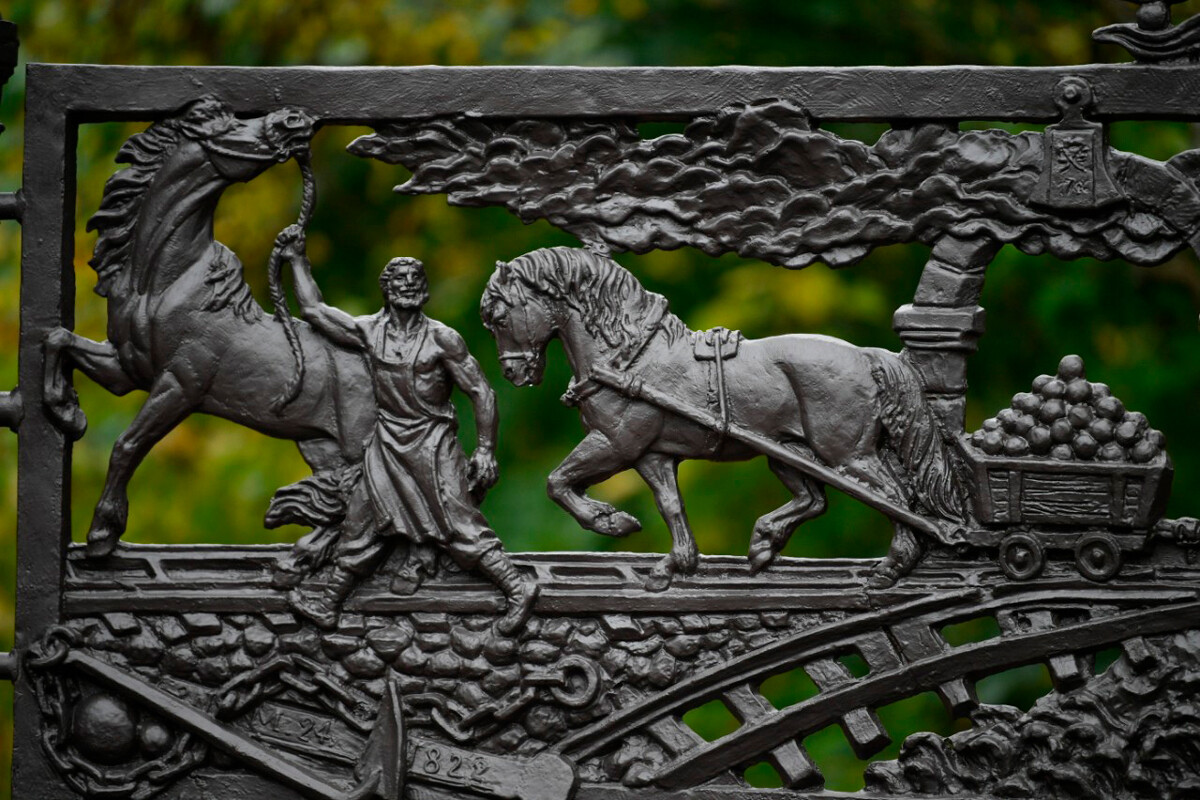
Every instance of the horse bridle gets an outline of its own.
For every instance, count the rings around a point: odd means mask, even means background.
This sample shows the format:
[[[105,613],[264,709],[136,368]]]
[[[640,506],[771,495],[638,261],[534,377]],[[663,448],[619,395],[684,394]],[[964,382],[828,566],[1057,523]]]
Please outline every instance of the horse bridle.
[[[199,139],[197,141],[205,151],[230,158],[264,162],[283,163],[296,156],[281,149],[278,154],[262,153],[249,153],[232,150],[221,146],[209,140]]]
[[[522,341],[529,343],[531,339],[526,315],[524,310],[528,305],[529,299],[519,278],[513,277],[511,285],[515,295],[513,299],[519,302],[522,313],[519,334],[523,337]],[[527,349],[516,351],[506,351],[499,354],[499,359],[502,365],[508,362],[519,361],[527,364],[536,363],[540,356],[539,352],[532,349]],[[518,307],[516,303],[510,302],[505,297],[505,302],[512,310]],[[514,329],[514,333],[518,333],[514,319],[510,313],[510,324]]]
[[[294,152],[286,146],[280,134],[270,125],[264,125],[262,129],[262,135],[268,145],[272,148],[274,152],[260,153],[251,153],[236,151],[222,146],[209,139],[195,139],[207,152],[231,158],[262,162],[283,163],[293,158],[301,159],[309,152],[309,148],[305,146],[300,148],[300,152]]]

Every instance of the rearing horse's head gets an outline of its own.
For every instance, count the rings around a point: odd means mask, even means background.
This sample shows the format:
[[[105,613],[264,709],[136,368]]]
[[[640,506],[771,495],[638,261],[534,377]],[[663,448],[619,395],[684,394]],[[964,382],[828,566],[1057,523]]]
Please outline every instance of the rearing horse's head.
[[[504,377],[517,386],[536,385],[542,381],[545,365],[545,347],[556,331],[553,315],[538,298],[533,297],[519,277],[515,275],[505,262],[498,261],[481,299],[481,314],[485,327],[495,336]]]
[[[248,181],[273,164],[284,162],[292,158],[306,159],[316,120],[304,110],[292,106],[278,109],[263,116],[244,120],[234,117],[231,110],[219,99],[208,96],[191,103],[175,121],[180,133],[199,144],[207,153],[212,163],[225,178],[234,181]]]

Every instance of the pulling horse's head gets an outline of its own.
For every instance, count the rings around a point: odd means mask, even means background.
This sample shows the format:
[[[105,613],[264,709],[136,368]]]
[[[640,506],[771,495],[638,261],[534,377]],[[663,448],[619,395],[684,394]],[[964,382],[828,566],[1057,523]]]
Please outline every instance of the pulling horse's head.
[[[553,315],[538,299],[532,298],[520,279],[511,273],[505,262],[497,262],[497,268],[489,280],[481,302],[481,314],[485,327],[495,336],[504,377],[517,386],[536,385],[542,381],[545,365],[545,347],[556,331]]]
[[[219,99],[209,96],[192,103],[176,122],[184,135],[200,144],[220,173],[230,181],[248,181],[275,163],[282,163],[292,158],[305,159],[316,120],[304,110],[293,107],[285,107],[271,112],[264,116],[242,120],[234,117],[230,109]]]

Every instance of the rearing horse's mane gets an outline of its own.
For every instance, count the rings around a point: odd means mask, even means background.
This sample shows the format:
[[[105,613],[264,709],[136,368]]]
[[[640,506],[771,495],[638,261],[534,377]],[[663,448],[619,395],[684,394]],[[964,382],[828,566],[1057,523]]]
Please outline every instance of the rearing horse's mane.
[[[645,289],[630,272],[610,258],[583,249],[559,246],[532,251],[509,262],[500,264],[487,285],[481,303],[485,320],[491,319],[491,311],[498,302],[513,306],[521,304],[508,292],[513,279],[537,293],[564,304],[578,312],[589,334],[601,338],[610,346],[623,351],[639,346],[648,334],[647,318],[662,315],[660,324],[672,341],[688,330],[679,319],[666,311],[667,301],[663,296]]]
[[[115,173],[106,183],[99,210],[88,220],[87,231],[98,230],[99,234],[93,257],[89,262],[98,275],[97,293],[105,297],[110,292],[114,279],[122,275],[130,260],[130,250],[142,202],[159,169],[177,146],[181,137],[196,140],[206,139],[228,130],[236,121],[226,105],[215,97],[207,96],[191,103],[175,116],[154,124],[144,132],[131,136],[121,148],[115,160],[130,166]]]

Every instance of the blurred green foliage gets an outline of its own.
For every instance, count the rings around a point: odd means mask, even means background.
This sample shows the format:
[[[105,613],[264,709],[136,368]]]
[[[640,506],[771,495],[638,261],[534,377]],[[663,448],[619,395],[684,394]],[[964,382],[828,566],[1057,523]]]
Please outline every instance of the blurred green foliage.
[[[364,0],[337,3],[314,0],[18,0],[0,6],[0,13],[20,24],[23,61],[207,65],[373,64],[788,65],[1052,65],[1126,60],[1122,51],[1092,43],[1089,32],[1100,25],[1132,18],[1133,6],[1116,0],[806,0]],[[544,496],[544,477],[582,435],[576,412],[557,403],[568,376],[560,351],[552,352],[544,386],[519,391],[501,380],[493,344],[479,322],[476,303],[494,261],[542,246],[575,242],[543,223],[525,227],[502,209],[450,209],[441,197],[399,198],[389,190],[407,177],[401,169],[354,159],[342,150],[360,129],[326,128],[314,141],[319,197],[308,245],[327,299],[357,314],[378,308],[378,269],[394,254],[416,255],[427,263],[434,296],[427,311],[462,331],[498,391],[501,411],[500,481],[484,509],[511,550],[610,549],[614,543],[583,531]],[[1200,271],[1191,252],[1155,269],[1021,256],[1008,247],[995,260],[984,295],[990,329],[972,363],[968,424],[974,426],[1071,351],[1083,355],[1093,380],[1101,380],[1168,434],[1178,473],[1172,514],[1197,513],[1188,487],[1200,468],[1200,416],[1189,411],[1200,387],[1196,316],[1200,303]],[[694,328],[722,324],[754,336],[814,330],[868,345],[900,347],[889,325],[893,309],[910,299],[928,250],[916,245],[882,249],[854,269],[836,273],[818,265],[800,273],[686,250],[619,258]],[[264,532],[261,518],[272,491],[307,472],[293,448],[213,418],[192,417],[155,448],[132,482],[129,542],[260,542],[293,540],[300,528]],[[684,464],[680,478],[700,546],[705,553],[743,553],[754,519],[787,499],[761,461],[742,465]],[[299,194],[298,170],[289,163],[229,192],[219,210],[216,235],[242,257],[258,297],[265,298],[265,262],[275,233],[295,218]],[[140,123],[87,126],[80,134],[76,236],[77,330],[103,339],[105,312],[87,262],[94,240],[82,224],[95,209],[118,146]],[[140,394],[118,399],[82,378],[78,388],[92,427],[73,452],[73,535],[81,539],[100,489],[109,450],[140,404]],[[832,496],[829,513],[804,527],[784,553],[813,556],[871,556],[885,551],[890,529],[878,514],[840,496]],[[12,645],[16,437],[0,438],[0,650]],[[4,222],[0,240],[0,386],[15,383],[20,228]],[[670,540],[640,479],[627,472],[594,491],[640,516],[647,528],[621,546],[664,551]],[[1198,145],[1194,128],[1180,124],[1133,122],[1113,126],[1113,145],[1161,159]],[[18,70],[0,104],[0,189],[16,189],[21,175],[23,76]],[[881,710],[897,741],[882,757],[893,757],[903,735],[919,729],[955,730],[935,697],[923,695]],[[860,786],[861,765],[834,727],[806,740],[834,789]],[[1042,667],[993,676],[979,686],[984,699],[1028,705],[1049,686]],[[0,798],[7,797],[10,689],[0,689]],[[829,125],[840,134],[874,141],[882,125]],[[802,678],[768,691],[779,704],[803,697]],[[702,714],[695,724],[712,735],[722,720]],[[1200,8],[1194,0],[1176,8],[1177,19]],[[770,784],[769,770],[755,769],[755,778]]]

